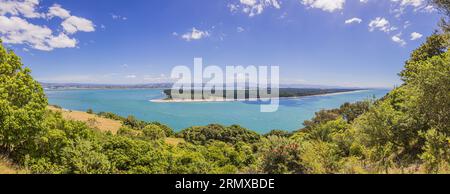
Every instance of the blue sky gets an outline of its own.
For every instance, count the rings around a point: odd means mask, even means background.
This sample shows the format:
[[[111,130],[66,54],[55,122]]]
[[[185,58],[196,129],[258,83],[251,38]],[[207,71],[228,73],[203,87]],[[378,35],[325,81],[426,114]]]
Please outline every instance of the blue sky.
[[[177,65],[192,65],[194,57],[202,57],[205,65],[280,65],[281,83],[310,84],[369,87],[391,87],[400,83],[397,73],[400,72],[411,51],[418,46],[435,30],[440,17],[438,12],[426,4],[425,0],[150,0],[41,0],[24,0],[18,1],[0,0],[0,37],[7,46],[13,49],[22,57],[24,64],[32,69],[34,77],[45,82],[107,83],[122,84],[166,82],[172,68]]]

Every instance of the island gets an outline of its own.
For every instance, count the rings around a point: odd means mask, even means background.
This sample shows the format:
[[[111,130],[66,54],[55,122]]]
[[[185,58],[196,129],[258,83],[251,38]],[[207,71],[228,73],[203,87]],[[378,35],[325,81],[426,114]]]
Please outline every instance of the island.
[[[257,100],[266,99],[263,97],[261,97],[258,89],[254,89],[228,90],[224,89],[222,93],[216,93],[212,90],[211,94],[206,94],[204,91],[200,90],[193,89],[189,92],[180,90],[181,95],[177,95],[177,98],[172,95],[173,89],[166,89],[162,91],[166,97],[161,99],[154,99],[150,101],[155,102],[198,102],[231,101],[236,101]],[[309,96],[326,95],[342,93],[355,92],[362,91],[368,89],[354,88],[330,88],[326,89],[318,88],[279,88],[279,98],[297,98]],[[234,93],[234,97],[226,97],[230,92]],[[203,96],[203,98],[199,99],[193,96]],[[244,98],[242,94],[238,98],[238,93],[244,94]],[[269,88],[268,90],[269,94],[271,92]],[[256,94],[256,98],[250,96],[255,96]],[[250,95],[251,92],[254,95]]]

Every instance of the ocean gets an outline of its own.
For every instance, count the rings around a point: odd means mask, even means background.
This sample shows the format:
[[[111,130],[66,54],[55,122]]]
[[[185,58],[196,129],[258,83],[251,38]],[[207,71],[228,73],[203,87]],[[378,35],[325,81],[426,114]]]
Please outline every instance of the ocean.
[[[314,113],[323,109],[328,109],[337,108],[346,102],[354,102],[369,99],[380,98],[387,94],[390,90],[367,90],[354,92],[296,98],[280,99],[280,105],[278,111],[270,113],[264,113],[260,112],[260,103],[254,102],[203,102],[181,103],[164,103],[152,102],[149,100],[165,98],[165,96],[160,89],[106,89],[102,90],[45,90],[50,104],[60,106],[66,109],[84,111],[91,108],[96,112],[112,112],[125,117],[129,115],[133,115],[140,120],[151,121],[157,121],[167,125],[177,131],[193,126],[199,126],[213,124],[231,125],[236,124],[262,134],[269,132],[270,130],[277,129],[292,131],[297,130],[303,127],[303,121],[310,119],[314,116]]]

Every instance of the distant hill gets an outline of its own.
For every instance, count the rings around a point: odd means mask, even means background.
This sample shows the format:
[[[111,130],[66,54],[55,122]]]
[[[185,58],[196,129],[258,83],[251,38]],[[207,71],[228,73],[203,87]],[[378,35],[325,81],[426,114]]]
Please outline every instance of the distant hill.
[[[52,90],[61,89],[147,89],[145,88],[152,89],[164,89],[171,88],[173,84],[171,83],[163,83],[141,84],[90,84],[70,83],[40,83],[44,89],[54,89]]]
[[[327,85],[309,84],[280,84],[280,88],[295,88],[312,89],[344,89],[342,88],[349,89],[362,89],[359,87],[351,87],[337,86]]]
[[[149,88],[152,89],[168,89],[172,87],[173,83],[159,83],[137,84],[97,84],[75,83],[48,83],[40,82],[44,89],[128,89],[134,89],[132,88],[141,89]],[[280,88],[286,88],[309,89],[354,89],[358,90],[364,88],[353,87],[331,86],[324,85],[302,84],[280,84]]]

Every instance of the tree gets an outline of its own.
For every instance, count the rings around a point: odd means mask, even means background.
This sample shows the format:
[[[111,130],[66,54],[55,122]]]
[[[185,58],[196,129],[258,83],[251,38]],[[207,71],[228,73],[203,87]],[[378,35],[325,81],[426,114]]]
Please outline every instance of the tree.
[[[270,136],[267,140],[263,149],[262,154],[263,159],[262,164],[262,168],[263,172],[271,174],[277,174],[300,173],[304,173],[305,170],[301,163],[300,146],[296,141],[287,138],[274,136]]]
[[[21,59],[12,51],[6,50],[0,42],[0,148],[7,152],[11,153],[28,145],[33,143],[34,138],[43,130],[41,125],[47,104],[47,100],[40,84],[32,78],[30,69],[22,67]]]
[[[441,169],[445,170],[450,171],[450,136],[441,133],[434,129],[431,129],[425,133],[420,134],[425,138],[426,142],[424,148],[424,153],[421,154],[420,158],[424,161],[424,165],[427,173],[438,173]]]
[[[175,134],[173,130],[174,129],[172,129],[166,125],[162,124],[158,122],[152,122],[151,124],[157,125],[158,126],[165,132],[165,136],[168,137],[174,136]]]
[[[442,12],[448,16],[450,16],[450,1],[446,0],[430,0],[431,2],[432,3],[436,5]]]
[[[371,102],[369,101],[360,101],[362,102],[350,103],[346,103],[341,106],[339,110],[340,110],[341,114],[346,121],[348,122],[352,122],[361,115],[368,111],[371,105]]]
[[[409,163],[417,159],[417,147],[420,147],[420,143],[418,133],[421,129],[419,124],[409,115],[401,111],[395,109],[390,100],[390,95],[386,99],[375,106],[368,112],[356,120],[353,126],[355,129],[355,143],[363,146],[364,153],[365,157],[375,164],[380,169],[386,170],[393,166],[393,164],[397,164],[401,167],[405,166]]]
[[[418,62],[424,61],[435,56],[441,55],[447,51],[448,45],[448,37],[442,34],[435,33],[427,38],[426,42],[421,45],[420,47],[413,51],[410,58],[406,63],[404,70],[400,74],[403,81],[408,82],[410,78],[414,76],[418,72],[419,66]]]
[[[428,124],[429,128],[434,128],[441,132],[443,132],[447,135],[450,135],[450,50],[445,53],[423,61],[419,61],[414,63],[417,67],[418,72],[410,76],[407,83],[408,95],[413,96],[410,109],[422,120]]]
[[[130,115],[131,116],[129,116],[124,120],[124,124],[131,127],[131,128],[136,129],[140,128],[139,122],[135,117]]]
[[[335,120],[340,116],[340,112],[338,109],[335,109],[331,110],[322,110],[318,112],[315,113],[315,117],[311,120],[304,121],[305,130],[309,130],[315,126],[316,125],[330,121]]]
[[[126,173],[149,174],[158,174],[167,173],[170,168],[170,163],[173,159],[171,153],[164,149],[162,145],[154,141],[146,141],[120,136],[111,136],[106,138],[106,141],[102,145],[102,152],[106,155],[113,166],[114,173]]]
[[[306,131],[306,137],[310,140],[318,140],[326,142],[332,142],[333,140],[333,135],[338,133],[342,133],[348,128],[348,124],[341,118],[338,118],[338,119],[319,124],[315,126],[308,131]]]
[[[168,173],[179,174],[204,174],[212,171],[213,167],[211,162],[207,161],[204,155],[202,154],[204,147],[191,144],[183,144],[178,146],[173,149],[173,153],[169,161],[169,168]]]
[[[147,125],[143,130],[144,136],[152,140],[157,140],[162,139],[166,137],[166,134],[164,130],[159,127],[160,126],[153,124],[149,124],[151,125]]]
[[[64,148],[61,153],[62,163],[68,170],[64,173],[77,174],[107,174],[112,172],[112,166],[106,155],[101,152],[101,147],[94,142],[83,140],[76,140],[71,145]]]
[[[271,130],[270,132],[264,135],[265,137],[274,136],[284,137],[288,137],[290,136],[290,132],[283,130]]]
[[[241,141],[248,143],[254,143],[259,141],[261,137],[255,132],[241,127],[237,125],[233,125],[228,127],[216,124],[212,124],[207,126],[193,127],[188,128],[181,131],[177,136],[184,138],[186,141],[197,144],[205,144],[212,140],[216,140],[234,144]]]
[[[300,160],[303,167],[305,173],[314,174],[330,174],[339,172],[341,165],[341,156],[337,145],[333,143],[319,141],[313,140],[315,141],[307,141],[302,143],[301,147],[300,156]]]

